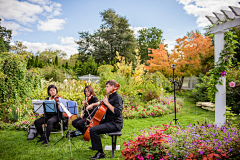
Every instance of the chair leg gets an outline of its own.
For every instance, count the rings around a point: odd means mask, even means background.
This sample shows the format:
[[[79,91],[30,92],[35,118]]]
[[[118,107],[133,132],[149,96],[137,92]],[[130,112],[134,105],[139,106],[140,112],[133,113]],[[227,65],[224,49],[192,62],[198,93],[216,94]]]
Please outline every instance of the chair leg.
[[[61,120],[61,124],[60,125],[62,135],[63,137],[63,120]]]
[[[117,136],[112,136],[112,158],[114,158],[114,152],[116,149],[116,142]]]

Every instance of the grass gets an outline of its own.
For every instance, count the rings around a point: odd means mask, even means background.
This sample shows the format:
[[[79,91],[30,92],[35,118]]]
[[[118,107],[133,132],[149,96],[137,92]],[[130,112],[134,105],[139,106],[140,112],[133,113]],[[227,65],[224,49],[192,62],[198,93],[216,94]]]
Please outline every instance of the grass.
[[[27,131],[5,130],[0,130],[0,159],[8,160],[21,159],[35,160],[60,159],[75,160],[79,159],[83,160],[88,159],[97,152],[87,148],[91,146],[91,142],[85,142],[80,152],[78,151],[83,143],[82,136],[75,137],[70,140],[72,141],[77,148],[76,150],[72,145],[72,158],[71,155],[70,148],[68,139],[65,138],[55,145],[53,144],[61,138],[61,134],[51,134],[49,146],[42,146],[40,143],[36,145],[37,138],[28,141],[27,138],[28,134]],[[160,117],[151,118],[133,119],[125,119],[123,129],[122,131],[123,135],[117,139],[117,145],[121,145],[120,150],[115,151],[115,159],[121,159],[121,151],[123,148],[123,142],[126,141],[133,140],[135,136],[141,135],[141,130],[147,129],[152,126],[160,126],[163,124],[170,124],[171,120],[174,124],[173,120],[175,117],[174,113]],[[197,107],[195,107],[195,103],[189,99],[184,103],[183,107],[179,113],[177,113],[177,117],[179,122],[182,127],[189,125],[190,123],[194,124],[197,120],[201,123],[207,122],[208,123],[214,123],[214,112],[208,111],[203,110]],[[103,149],[107,145],[111,145],[111,137],[102,135],[102,139]],[[106,159],[112,159],[112,151],[104,151],[106,155]]]

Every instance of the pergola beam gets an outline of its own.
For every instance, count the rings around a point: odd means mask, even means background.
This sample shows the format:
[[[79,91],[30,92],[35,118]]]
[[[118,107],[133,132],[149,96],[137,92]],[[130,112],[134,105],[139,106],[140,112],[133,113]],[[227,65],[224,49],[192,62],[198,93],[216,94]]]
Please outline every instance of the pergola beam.
[[[224,23],[223,23],[220,25],[213,26],[213,27],[207,30],[207,32],[209,32],[214,33],[223,31],[233,27],[234,26],[240,26],[240,18],[236,19],[233,20],[229,21],[228,21]]]
[[[222,10],[220,11],[223,12],[223,13],[226,17],[228,19],[233,20],[237,18],[240,18],[240,17],[235,15],[232,11]]]

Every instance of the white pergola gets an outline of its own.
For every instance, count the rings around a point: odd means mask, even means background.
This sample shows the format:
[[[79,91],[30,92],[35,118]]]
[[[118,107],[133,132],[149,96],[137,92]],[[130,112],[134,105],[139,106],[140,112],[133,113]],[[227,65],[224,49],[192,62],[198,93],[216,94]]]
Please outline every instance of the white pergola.
[[[215,65],[218,61],[220,56],[221,51],[224,49],[224,33],[230,28],[240,26],[240,8],[234,6],[230,6],[228,7],[232,10],[221,10],[222,13],[218,13],[214,12],[212,13],[216,16],[206,16],[207,19],[213,24],[215,24],[215,26],[208,30],[208,32],[213,33],[215,38],[214,45]],[[226,121],[226,114],[225,116],[226,110],[226,77],[222,77],[223,85],[217,84],[216,87],[218,91],[215,95],[215,122],[218,126],[222,126]]]

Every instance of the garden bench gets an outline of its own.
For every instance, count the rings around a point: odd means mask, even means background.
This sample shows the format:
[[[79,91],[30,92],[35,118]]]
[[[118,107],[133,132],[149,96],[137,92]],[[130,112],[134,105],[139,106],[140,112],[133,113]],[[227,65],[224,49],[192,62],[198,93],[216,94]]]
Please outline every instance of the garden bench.
[[[112,158],[114,158],[114,150],[118,150],[116,149],[118,148],[116,144],[117,140],[117,136],[121,136],[122,135],[121,131],[117,131],[115,132],[111,132],[107,134],[112,137],[112,146],[105,146],[105,150],[112,150]],[[119,146],[119,151],[120,149],[120,144]]]
[[[206,110],[213,111],[215,111],[215,105],[213,103],[209,102],[198,102],[197,101],[196,106]]]

